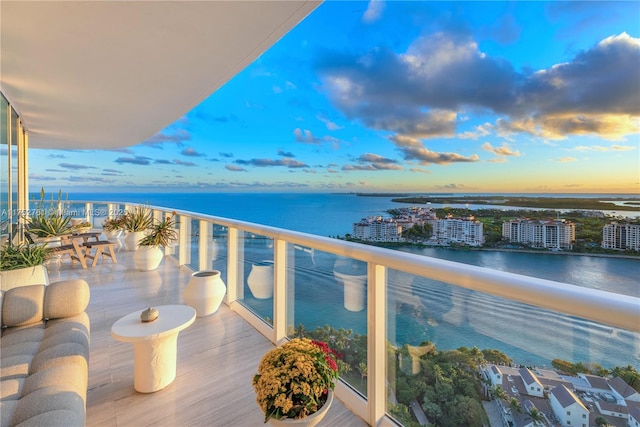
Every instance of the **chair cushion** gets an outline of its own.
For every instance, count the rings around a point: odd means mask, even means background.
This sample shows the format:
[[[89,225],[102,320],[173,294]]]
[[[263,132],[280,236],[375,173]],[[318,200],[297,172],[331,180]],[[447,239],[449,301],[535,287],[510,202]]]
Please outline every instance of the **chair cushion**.
[[[5,426],[12,426],[11,421],[15,412],[16,408],[17,408],[18,400],[4,400],[0,402],[0,426],[4,427]]]
[[[22,354],[23,355],[19,355],[8,357],[4,357],[0,358],[0,381],[3,381],[7,379],[22,377],[26,377],[29,373],[29,368],[34,356]]]
[[[29,374],[53,367],[58,366],[63,366],[69,364],[78,364],[88,373],[89,348],[77,343],[69,343],[67,344],[61,344],[39,351],[31,363]]]
[[[68,390],[63,386],[58,385],[40,388],[29,394],[23,397],[19,400],[11,423],[19,425],[23,422],[27,425],[45,425],[49,426],[58,425],[63,425],[67,426],[78,425],[76,421],[69,424],[58,424],[60,421],[53,419],[54,412],[63,411],[72,411],[75,415],[75,420],[81,417],[84,425],[85,403],[81,396],[74,392]],[[29,421],[30,418],[35,417],[40,415],[47,415],[36,420]],[[74,421],[73,417],[70,421]]]
[[[0,381],[0,401],[9,400],[17,400],[20,398],[23,387],[26,377],[20,377],[16,378],[7,379]]]
[[[87,387],[87,373],[82,366],[70,364],[66,365],[57,366],[42,370],[27,377],[22,388],[22,396],[25,396],[39,389],[52,386],[62,386],[65,390],[74,392],[82,397],[85,396]]]
[[[3,307],[2,312],[2,327],[12,327],[32,324],[43,321],[43,302],[45,289],[45,285],[30,285],[13,288],[6,291],[3,297],[2,302]]]
[[[84,312],[89,303],[90,295],[89,287],[86,281],[79,279],[69,280],[52,283],[47,287],[45,292],[43,313],[45,318],[52,319],[74,316]]]

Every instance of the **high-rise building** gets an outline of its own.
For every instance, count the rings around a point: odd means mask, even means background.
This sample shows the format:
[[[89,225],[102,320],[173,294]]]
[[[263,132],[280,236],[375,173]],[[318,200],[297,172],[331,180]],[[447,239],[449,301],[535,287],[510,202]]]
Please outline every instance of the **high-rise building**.
[[[575,238],[575,224],[564,220],[535,220],[518,218],[514,220],[504,222],[502,233],[503,237],[514,243],[522,243],[535,248],[558,249],[571,249]]]
[[[636,224],[622,223],[613,222],[605,225],[603,229],[602,248],[618,250],[640,250],[640,225]]]

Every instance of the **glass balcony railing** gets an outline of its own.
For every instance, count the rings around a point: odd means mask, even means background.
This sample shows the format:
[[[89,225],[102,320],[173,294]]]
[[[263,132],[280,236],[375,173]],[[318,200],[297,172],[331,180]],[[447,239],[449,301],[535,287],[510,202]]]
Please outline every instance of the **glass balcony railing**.
[[[341,381],[335,393],[351,410],[372,425],[389,423],[389,417],[402,417],[410,407],[433,419],[439,417],[429,404],[414,405],[417,394],[425,392],[418,383],[423,376],[447,385],[459,395],[463,393],[451,380],[451,373],[429,366],[422,356],[434,351],[449,351],[458,361],[496,358],[498,364],[503,353],[514,363],[536,368],[550,368],[553,359],[613,367],[637,364],[640,353],[639,298],[396,251],[197,213],[179,211],[178,241],[164,252],[178,263],[194,270],[219,269],[227,286],[226,304],[275,344],[294,336],[304,335],[325,340],[342,354]],[[131,207],[123,203],[83,203],[87,220],[98,229],[106,216]],[[157,217],[170,213],[172,209],[151,207]],[[481,352],[495,348],[499,353]]]

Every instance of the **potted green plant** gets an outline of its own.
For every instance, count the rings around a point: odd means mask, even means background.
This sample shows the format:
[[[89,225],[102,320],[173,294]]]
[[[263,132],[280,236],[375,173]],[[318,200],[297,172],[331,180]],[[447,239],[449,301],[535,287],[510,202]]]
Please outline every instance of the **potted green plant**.
[[[311,340],[306,338],[295,338],[288,342],[267,352],[262,359],[252,382],[255,390],[258,404],[265,414],[265,421],[275,425],[287,426],[289,421],[306,420],[306,426],[313,426],[321,420],[328,410],[333,398],[333,392],[338,376],[337,354],[324,342]]]
[[[35,203],[35,207],[30,211],[30,215],[26,217],[26,230],[29,235],[41,239],[45,239],[62,236],[71,233],[71,216],[67,214],[62,201],[62,192],[60,189],[56,200],[52,197],[48,204],[45,203],[45,193],[44,188],[41,188],[40,196],[40,200]]]
[[[140,270],[152,270],[158,267],[163,258],[163,253],[160,247],[165,247],[169,245],[177,239],[177,232],[175,228],[176,223],[175,219],[176,213],[174,212],[159,221],[153,221],[152,225],[147,230],[146,235],[139,242],[139,248],[134,257],[134,261]]]
[[[123,217],[122,224],[124,228],[127,232],[127,236],[125,238],[125,245],[128,250],[137,250],[139,245],[139,241],[144,237],[145,233],[153,224],[153,216],[150,208],[144,205],[137,206],[131,211],[126,212]]]
[[[121,234],[124,229],[124,215],[119,215],[112,218],[108,218],[104,220],[102,224],[104,232],[105,232],[107,239],[115,239],[119,238]]]
[[[52,249],[43,244],[25,244],[16,245],[4,245],[0,250],[0,273],[2,290],[7,290],[18,286],[22,286],[34,284],[48,284],[48,275],[44,263],[51,254]]]
[[[92,224],[89,222],[85,220],[80,220],[80,221],[74,224],[72,223],[71,227],[71,231],[78,234],[80,233],[84,233],[90,231],[92,228]]]

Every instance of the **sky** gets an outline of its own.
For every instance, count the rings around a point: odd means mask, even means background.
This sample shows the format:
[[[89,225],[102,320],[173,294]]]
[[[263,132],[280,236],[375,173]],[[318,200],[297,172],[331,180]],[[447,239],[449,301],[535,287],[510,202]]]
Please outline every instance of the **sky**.
[[[252,64],[187,114],[148,140],[126,149],[85,151],[30,149],[30,188],[35,191],[44,186],[48,191],[144,192],[201,191],[212,192],[380,192],[459,193],[640,193],[640,1],[474,2],[326,1]]]

